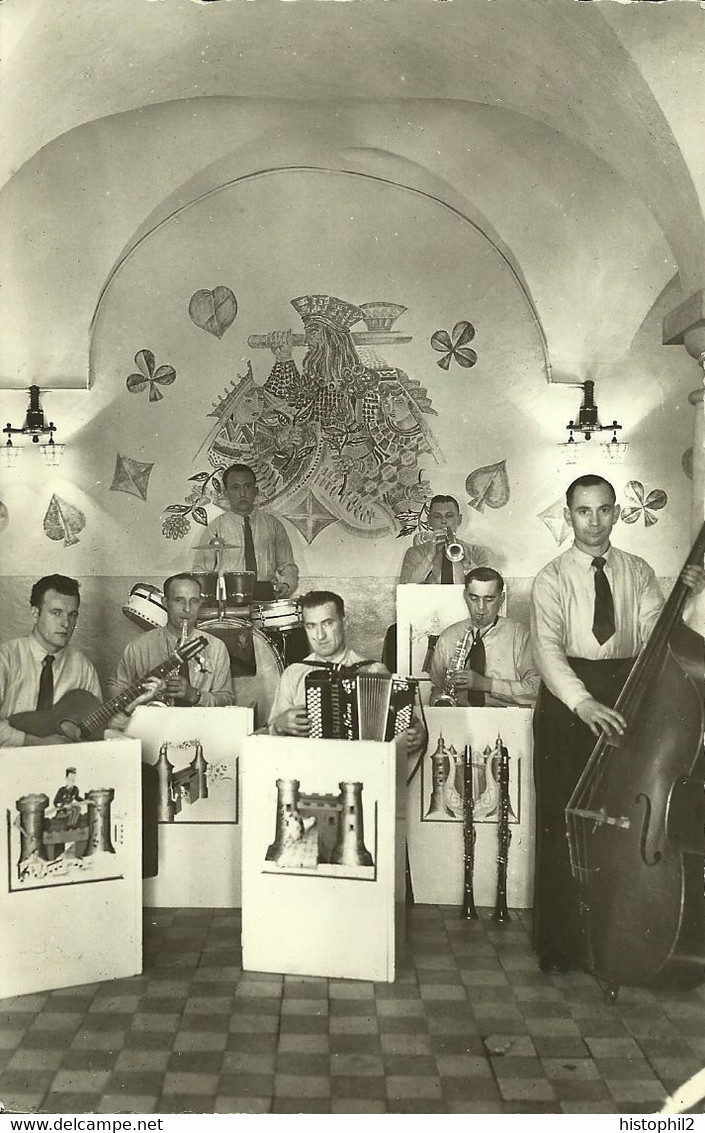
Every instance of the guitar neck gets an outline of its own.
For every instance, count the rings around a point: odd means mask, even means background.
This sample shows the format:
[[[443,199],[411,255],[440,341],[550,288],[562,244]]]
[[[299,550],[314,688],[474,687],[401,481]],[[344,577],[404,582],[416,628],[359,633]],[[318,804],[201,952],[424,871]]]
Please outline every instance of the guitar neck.
[[[176,649],[164,661],[126,688],[117,696],[106,702],[82,720],[80,727],[82,735],[87,738],[93,733],[103,731],[116,713],[123,710],[143,692],[144,681],[152,677],[162,678],[175,669],[179,667],[185,658]],[[197,655],[193,652],[191,656]]]

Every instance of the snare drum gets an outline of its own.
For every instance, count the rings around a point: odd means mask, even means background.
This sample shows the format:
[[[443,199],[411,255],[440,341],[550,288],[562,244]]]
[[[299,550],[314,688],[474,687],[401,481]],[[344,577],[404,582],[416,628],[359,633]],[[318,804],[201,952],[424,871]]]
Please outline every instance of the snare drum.
[[[299,600],[292,598],[286,598],[262,603],[254,603],[252,610],[252,621],[268,632],[275,631],[290,630],[302,625],[302,615]]]
[[[156,586],[144,583],[138,583],[132,588],[127,602],[122,608],[123,613],[132,621],[144,629],[148,629],[165,626],[167,622],[168,616],[162,591]]]
[[[255,709],[255,727],[261,727],[267,723],[271,710],[279,679],[283,671],[283,662],[277,650],[261,629],[242,619],[227,617],[203,620],[199,622],[198,628],[217,637],[224,637],[226,631],[251,631],[255,655],[256,673],[251,676],[233,677],[233,684],[236,705],[244,705],[253,704]]]

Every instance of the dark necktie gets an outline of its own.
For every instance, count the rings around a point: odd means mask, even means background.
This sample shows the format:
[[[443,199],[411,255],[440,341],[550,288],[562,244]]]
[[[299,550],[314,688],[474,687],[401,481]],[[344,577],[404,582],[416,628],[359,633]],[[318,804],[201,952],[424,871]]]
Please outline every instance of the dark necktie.
[[[595,569],[594,580],[594,589],[595,593],[592,631],[594,636],[600,644],[603,644],[615,634],[615,618],[613,597],[609,582],[604,572],[605,561],[604,557],[597,557],[592,559],[592,565]]]
[[[474,630],[473,642],[466,659],[465,667],[480,675],[485,676],[486,659],[485,645],[479,630]],[[468,705],[480,707],[485,706],[485,692],[474,690],[468,690]]]
[[[54,700],[53,666],[55,658],[53,654],[46,654],[43,660],[39,684],[38,696],[36,706],[36,711],[53,708]]]
[[[257,579],[257,565],[250,516],[243,516],[244,524],[244,540],[245,562],[245,570],[255,572],[255,582]]]
[[[442,559],[441,576],[440,580],[442,584],[453,584],[453,563],[447,557],[444,550]]]

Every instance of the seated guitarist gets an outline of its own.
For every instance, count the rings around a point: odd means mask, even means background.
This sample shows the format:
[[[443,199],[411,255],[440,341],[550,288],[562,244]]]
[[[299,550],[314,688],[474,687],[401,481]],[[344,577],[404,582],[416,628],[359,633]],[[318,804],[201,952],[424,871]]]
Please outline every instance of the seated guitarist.
[[[184,630],[187,639],[194,634],[202,600],[199,580],[191,574],[181,573],[166,579],[163,589],[168,618],[166,625],[147,632],[127,645],[114,677],[109,683],[109,695],[111,699],[165,661],[178,644]],[[235,704],[228,651],[222,641],[198,629],[198,636],[207,637],[208,644],[201,654],[182,665],[182,670],[166,678],[160,690],[176,706],[226,706]],[[122,725],[122,718],[117,718],[112,724]]]
[[[34,625],[31,634],[0,644],[0,747],[34,746],[67,742],[61,735],[36,736],[12,727],[8,718],[17,713],[51,708],[67,692],[74,689],[85,690],[101,700],[101,690],[95,669],[83,653],[70,643],[78,619],[80,598],[78,581],[56,573],[39,579],[32,587],[30,603]]]

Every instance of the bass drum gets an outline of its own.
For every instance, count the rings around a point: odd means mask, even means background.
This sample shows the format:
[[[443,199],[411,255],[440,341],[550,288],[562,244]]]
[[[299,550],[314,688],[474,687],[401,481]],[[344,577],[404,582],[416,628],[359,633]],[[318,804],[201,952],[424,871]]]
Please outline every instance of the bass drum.
[[[251,631],[254,649],[256,671],[255,675],[234,677],[233,682],[236,705],[252,705],[255,710],[254,727],[260,728],[267,724],[279,680],[284,668],[282,659],[277,649],[261,630],[247,621],[230,617],[200,620],[197,628],[222,639],[227,639],[228,631]]]

